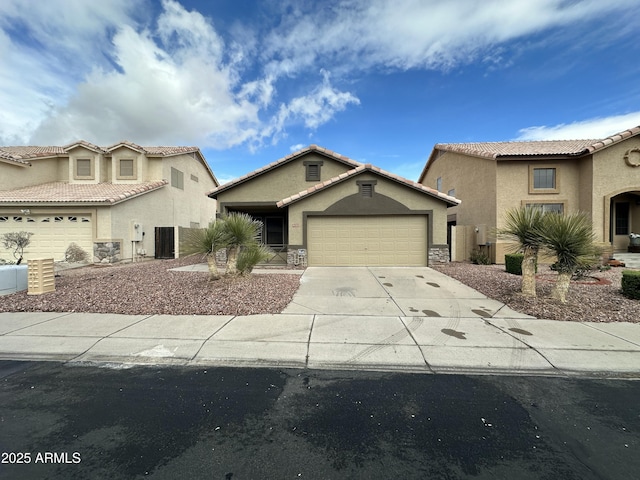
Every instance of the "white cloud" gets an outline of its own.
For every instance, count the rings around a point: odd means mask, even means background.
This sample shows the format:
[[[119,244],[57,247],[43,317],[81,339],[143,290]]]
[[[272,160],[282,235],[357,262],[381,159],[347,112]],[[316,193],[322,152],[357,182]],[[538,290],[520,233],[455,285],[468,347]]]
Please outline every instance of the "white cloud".
[[[273,137],[277,140],[280,133],[284,131],[289,123],[295,123],[302,122],[307,128],[312,130],[316,129],[321,125],[331,120],[336,113],[345,110],[349,104],[360,104],[359,99],[350,93],[337,90],[331,85],[329,72],[322,71],[323,80],[307,95],[297,97],[286,103],[281,104],[277,114],[273,118],[270,124],[261,134],[265,137]]]
[[[605,138],[609,136],[640,125],[640,112],[634,112],[626,114],[601,118],[595,118],[568,124],[561,124],[553,126],[535,126],[529,127],[519,130],[519,135],[515,140],[525,141],[534,140],[598,139]]]
[[[555,27],[564,27],[617,10],[638,6],[633,0],[621,0],[614,3],[589,0],[568,2],[564,0],[459,0],[453,1],[431,0],[343,0],[309,13],[295,10],[284,19],[279,29],[272,32],[266,45],[270,55],[277,59],[268,67],[274,75],[287,75],[321,61],[334,62],[338,59],[338,63],[345,71],[371,68],[447,68],[481,58],[494,56],[492,49],[502,43]]]
[[[238,24],[229,27],[224,37],[209,18],[194,10],[189,11],[176,0],[162,0],[160,16],[151,19],[152,0],[106,0],[1,0],[0,5],[0,52],[3,64],[0,75],[0,143],[63,143],[79,139],[105,144],[127,139],[140,143],[193,143],[205,148],[224,148],[245,143],[254,147],[286,137],[286,129],[295,124],[313,132],[341,112],[360,103],[355,93],[344,90],[344,74],[359,76],[364,69],[444,69],[481,58],[501,63],[502,43],[554,27],[562,27],[609,14],[617,9],[637,7],[637,0],[619,0],[614,3],[595,0],[482,0],[394,0],[335,0],[331,2],[282,2],[261,4],[280,9],[268,32]]]

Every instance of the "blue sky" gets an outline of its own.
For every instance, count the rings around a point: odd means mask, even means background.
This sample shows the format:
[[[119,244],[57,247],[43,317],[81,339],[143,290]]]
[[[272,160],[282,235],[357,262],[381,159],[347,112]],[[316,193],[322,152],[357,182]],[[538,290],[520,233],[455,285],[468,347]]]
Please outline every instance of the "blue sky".
[[[0,9],[0,145],[63,145],[80,139],[106,146],[125,139],[143,145],[198,145],[222,183],[313,143],[415,180],[436,143],[552,139],[601,138],[640,124],[640,0],[270,0],[260,1],[238,0],[1,0]]]

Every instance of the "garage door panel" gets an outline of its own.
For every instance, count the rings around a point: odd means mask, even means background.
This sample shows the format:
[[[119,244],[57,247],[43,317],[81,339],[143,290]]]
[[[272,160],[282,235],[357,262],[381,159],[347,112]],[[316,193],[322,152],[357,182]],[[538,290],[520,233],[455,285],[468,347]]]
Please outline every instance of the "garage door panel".
[[[20,216],[13,214],[0,214],[0,234],[14,232],[25,231],[33,233],[30,244],[25,250],[24,255],[26,259],[45,258],[54,258],[54,260],[63,260],[66,249],[72,242],[77,244],[91,256],[93,245],[93,231],[91,217],[86,215],[49,215],[35,214],[27,216]],[[2,252],[3,258],[11,259],[11,252]]]
[[[308,222],[308,245],[309,265],[344,266],[424,266],[427,262],[427,217],[422,215],[410,215],[408,216],[361,216],[309,217]]]

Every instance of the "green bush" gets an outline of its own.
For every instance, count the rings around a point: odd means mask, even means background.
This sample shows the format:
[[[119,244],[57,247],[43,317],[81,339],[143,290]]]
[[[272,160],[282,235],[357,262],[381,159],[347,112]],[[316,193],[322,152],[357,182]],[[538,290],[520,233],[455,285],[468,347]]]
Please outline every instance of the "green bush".
[[[518,253],[512,254],[505,254],[505,267],[507,272],[516,275],[522,275],[522,263],[525,255]]]
[[[243,247],[238,255],[237,264],[237,270],[242,274],[247,274],[252,272],[254,266],[269,259],[273,254],[272,250],[268,247],[260,244],[256,243]]]
[[[627,297],[633,299],[640,299],[640,271],[634,270],[626,270],[622,272],[622,293]]]
[[[470,257],[471,262],[475,264],[484,265],[490,265],[491,261],[488,255],[484,252],[478,249],[476,249],[471,252]]]

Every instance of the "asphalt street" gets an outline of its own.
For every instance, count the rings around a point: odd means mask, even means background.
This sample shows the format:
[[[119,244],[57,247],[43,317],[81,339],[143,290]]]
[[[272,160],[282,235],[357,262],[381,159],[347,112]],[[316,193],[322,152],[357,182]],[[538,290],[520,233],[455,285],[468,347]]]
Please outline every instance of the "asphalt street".
[[[533,479],[632,479],[640,469],[640,416],[637,408],[640,386],[638,381],[526,376],[437,375],[382,372],[186,366],[127,366],[107,363],[99,367],[55,362],[0,362],[0,479],[234,479]]]

